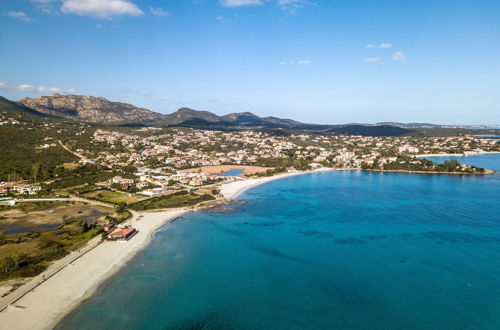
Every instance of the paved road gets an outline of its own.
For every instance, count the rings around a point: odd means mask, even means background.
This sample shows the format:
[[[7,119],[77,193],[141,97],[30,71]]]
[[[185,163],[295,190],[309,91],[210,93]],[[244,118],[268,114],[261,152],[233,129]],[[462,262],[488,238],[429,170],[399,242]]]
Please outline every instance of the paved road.
[[[17,202],[34,202],[49,201],[47,202],[56,201],[69,201],[72,199],[68,198],[27,198],[23,199],[13,199]]]

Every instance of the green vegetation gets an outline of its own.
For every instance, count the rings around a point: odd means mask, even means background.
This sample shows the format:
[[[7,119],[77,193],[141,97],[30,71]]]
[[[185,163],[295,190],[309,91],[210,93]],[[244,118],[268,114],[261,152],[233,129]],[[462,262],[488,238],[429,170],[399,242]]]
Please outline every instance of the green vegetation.
[[[42,144],[49,143],[54,143],[54,141],[44,141],[45,137],[52,135],[52,131],[39,130],[35,125],[27,125],[27,127],[6,126],[4,125],[0,126],[0,144],[2,152],[2,160],[0,163],[0,181],[26,179],[32,180],[35,175],[37,180],[50,179],[55,177],[56,167],[62,164],[76,161],[79,159],[58,145],[49,148],[39,149],[37,147]]]
[[[57,179],[47,186],[50,189],[59,189],[78,186],[85,185],[108,180],[114,176],[118,174],[118,172],[106,171],[100,166],[88,164],[86,165],[80,166],[72,170],[67,170],[60,168]]]
[[[45,270],[51,261],[61,258],[73,250],[81,248],[92,238],[100,234],[101,229],[95,221],[102,223],[109,217],[118,223],[130,217],[131,213],[124,208],[117,207],[115,211],[101,206],[89,205],[77,202],[38,202],[34,203],[20,203],[14,206],[0,206],[0,231],[14,224],[23,227],[31,232],[7,234],[0,235],[0,281],[8,279],[34,276]],[[59,228],[40,231],[37,226],[55,224]]]
[[[414,171],[433,172],[452,173],[477,174],[484,173],[486,169],[473,166],[468,166],[464,167],[456,160],[445,161],[443,164],[438,164],[432,161],[425,159],[420,159],[416,161],[409,156],[399,155],[397,161],[384,164],[382,168],[383,170],[392,171]],[[372,165],[363,164],[361,167],[364,169],[381,169],[376,162]]]
[[[89,240],[100,233],[100,229],[83,226],[78,222],[74,222],[63,226],[55,230],[40,232],[33,232],[21,234],[0,235],[0,280],[16,278],[36,276],[47,268],[50,262],[58,259],[69,253],[69,251],[77,249],[81,247]]]
[[[118,204],[122,202],[125,203],[134,203],[143,200],[144,198],[134,194],[131,194],[120,192],[101,189],[81,194],[81,196],[85,198],[97,200],[102,201],[107,203]]]
[[[128,205],[130,209],[139,211],[146,210],[155,209],[170,208],[183,207],[195,205],[202,202],[213,200],[216,198],[211,195],[207,194],[199,195],[185,191],[181,191],[169,195],[161,196],[152,198]]]

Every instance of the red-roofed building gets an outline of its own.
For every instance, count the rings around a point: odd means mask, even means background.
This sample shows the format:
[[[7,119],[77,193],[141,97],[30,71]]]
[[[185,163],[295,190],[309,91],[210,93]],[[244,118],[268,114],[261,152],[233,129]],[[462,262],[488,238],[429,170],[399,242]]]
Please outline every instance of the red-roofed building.
[[[114,230],[109,234],[108,233],[108,238],[120,240],[126,240],[136,233],[136,229],[134,228],[118,228]]]

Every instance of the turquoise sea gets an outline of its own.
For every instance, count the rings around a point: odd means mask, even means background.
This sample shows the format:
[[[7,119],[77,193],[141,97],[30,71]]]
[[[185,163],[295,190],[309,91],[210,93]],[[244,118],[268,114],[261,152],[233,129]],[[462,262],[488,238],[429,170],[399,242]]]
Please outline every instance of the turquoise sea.
[[[500,176],[468,176],[378,173],[356,171],[340,171],[301,175],[279,180],[251,189],[239,198],[245,202],[229,205],[226,212],[189,214],[163,227],[156,235],[152,243],[101,289],[96,295],[59,325],[60,329],[419,329],[500,329]],[[500,167],[500,155],[491,159],[488,168]]]
[[[456,159],[458,162],[485,168],[490,170],[499,171],[500,173],[500,154],[477,154],[479,155],[467,156],[447,156],[429,157],[425,157],[428,159],[438,163],[442,163],[447,160]]]

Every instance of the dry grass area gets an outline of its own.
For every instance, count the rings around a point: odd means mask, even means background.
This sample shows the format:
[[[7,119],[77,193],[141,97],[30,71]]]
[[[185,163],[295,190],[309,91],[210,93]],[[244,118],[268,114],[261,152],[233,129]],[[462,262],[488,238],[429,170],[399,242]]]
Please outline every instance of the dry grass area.
[[[148,198],[146,197],[135,194],[115,191],[101,190],[94,191],[82,194],[83,197],[91,198],[103,201],[103,202],[118,203],[122,202],[129,203],[134,203]]]
[[[8,207],[0,211],[0,233],[10,226],[17,225],[24,227],[31,227],[41,225],[62,224],[66,219],[85,218],[92,218],[96,219],[106,216],[104,215],[114,211],[104,207],[92,205],[86,205],[82,203],[66,203],[21,203],[13,207]]]
[[[64,168],[68,170],[72,170],[75,169],[81,165],[78,163],[72,162],[74,163],[65,163],[61,165]]]
[[[271,167],[252,166],[244,165],[219,165],[215,166],[205,166],[183,170],[180,172],[193,173],[219,174],[227,172],[231,170],[235,170],[235,169],[244,171],[242,175],[246,175],[247,176],[259,173],[265,172],[270,169],[274,169]]]

